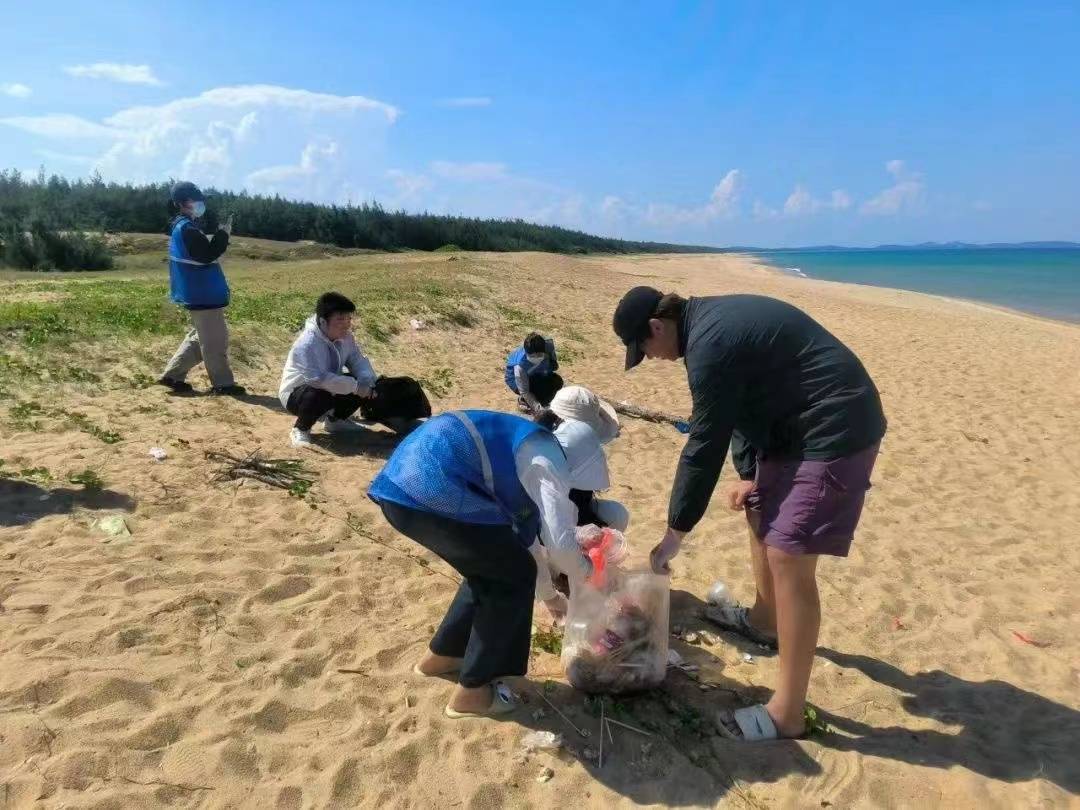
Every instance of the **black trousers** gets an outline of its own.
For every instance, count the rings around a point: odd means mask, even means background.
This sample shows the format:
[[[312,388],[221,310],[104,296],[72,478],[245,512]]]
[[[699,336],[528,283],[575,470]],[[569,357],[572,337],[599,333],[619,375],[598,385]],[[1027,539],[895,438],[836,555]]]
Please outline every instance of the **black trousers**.
[[[337,395],[323,389],[302,385],[291,392],[286,407],[287,411],[297,417],[294,427],[308,432],[318,420],[330,410],[335,419],[346,419],[357,411],[364,400],[355,394],[347,395]]]
[[[521,676],[527,672],[537,569],[534,558],[521,544],[510,527],[462,523],[384,501],[381,505],[384,516],[394,528],[436,554],[461,574],[464,578],[429,646],[435,655],[464,658],[458,681],[463,687],[476,688],[504,676]]]

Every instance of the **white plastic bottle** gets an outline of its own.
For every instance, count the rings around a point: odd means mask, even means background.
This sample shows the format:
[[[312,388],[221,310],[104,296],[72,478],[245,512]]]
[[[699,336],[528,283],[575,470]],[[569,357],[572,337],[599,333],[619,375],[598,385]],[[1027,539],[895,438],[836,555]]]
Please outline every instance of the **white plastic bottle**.
[[[716,606],[728,606],[736,604],[727,586],[723,581],[717,580],[711,587],[708,592],[706,599],[708,604]]]

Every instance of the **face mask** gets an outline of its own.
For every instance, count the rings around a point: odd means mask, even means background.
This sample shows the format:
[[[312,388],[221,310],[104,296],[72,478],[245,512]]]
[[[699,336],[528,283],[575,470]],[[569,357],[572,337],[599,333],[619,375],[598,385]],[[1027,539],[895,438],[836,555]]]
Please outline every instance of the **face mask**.
[[[206,206],[204,202],[200,201],[197,201],[192,203],[192,212],[196,218],[200,218],[204,215],[206,210]]]
[[[526,356],[529,363],[533,365],[537,365],[543,362],[546,358],[546,354],[529,354]]]

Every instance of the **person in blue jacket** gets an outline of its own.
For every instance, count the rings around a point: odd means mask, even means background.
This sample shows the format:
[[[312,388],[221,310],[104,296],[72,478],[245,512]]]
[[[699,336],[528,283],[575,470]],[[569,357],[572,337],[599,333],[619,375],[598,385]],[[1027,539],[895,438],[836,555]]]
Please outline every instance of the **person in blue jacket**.
[[[553,590],[551,566],[577,584],[591,574],[591,564],[583,554],[575,536],[577,511],[568,497],[570,489],[603,489],[606,484],[606,464],[597,434],[584,422],[576,422],[556,433],[521,416],[480,410],[446,412],[428,420],[401,442],[367,490],[393,528],[435,553],[462,575],[462,582],[425,655],[413,669],[422,676],[457,675],[458,684],[444,712],[450,718],[503,714],[516,708],[515,699],[499,678],[524,675],[528,666],[534,597],[542,601],[555,619],[565,615],[567,601]]]
[[[244,394],[246,389],[236,384],[228,359],[228,331],[223,311],[230,301],[230,291],[220,264],[220,258],[228,248],[231,226],[228,222],[209,239],[195,223],[205,212],[205,196],[192,182],[179,182],[172,187],[169,204],[176,214],[171,226],[169,250],[170,294],[173,302],[188,310],[193,326],[168,364],[158,382],[178,393],[192,393],[192,387],[186,380],[187,374],[200,362],[204,363],[214,394],[235,396]]]
[[[519,408],[526,413],[536,414],[543,408],[549,405],[556,392],[563,387],[563,379],[557,372],[559,365],[553,340],[534,332],[526,337],[522,346],[510,353],[506,361],[505,381],[510,390],[518,395]]]

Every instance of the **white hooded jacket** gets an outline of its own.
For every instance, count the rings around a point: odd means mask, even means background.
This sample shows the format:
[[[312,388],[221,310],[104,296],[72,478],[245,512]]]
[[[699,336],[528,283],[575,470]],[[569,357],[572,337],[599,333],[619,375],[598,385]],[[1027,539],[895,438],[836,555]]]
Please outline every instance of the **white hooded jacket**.
[[[377,376],[370,362],[362,353],[351,333],[336,341],[331,341],[319,327],[317,315],[309,317],[290,350],[285,363],[279,388],[279,398],[283,406],[287,406],[288,399],[293,390],[303,385],[324,389],[334,394],[351,394],[356,392],[358,387],[374,387]],[[350,377],[342,372],[347,367]]]

